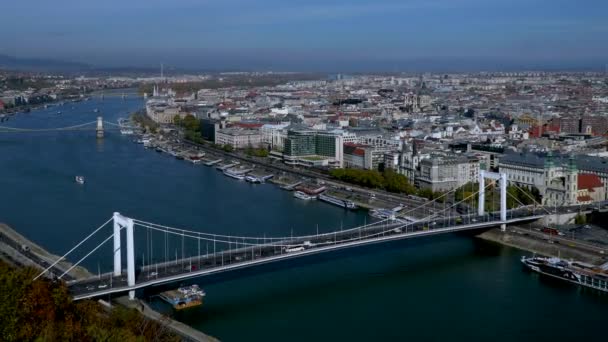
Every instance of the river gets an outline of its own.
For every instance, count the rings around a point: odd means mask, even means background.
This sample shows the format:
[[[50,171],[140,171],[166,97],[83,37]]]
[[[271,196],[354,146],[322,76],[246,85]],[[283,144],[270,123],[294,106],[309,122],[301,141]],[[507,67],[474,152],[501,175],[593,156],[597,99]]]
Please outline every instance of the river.
[[[367,341],[374,340],[513,340],[562,341],[585,338],[601,339],[606,334],[603,325],[608,308],[608,296],[542,278],[522,270],[518,259],[524,252],[460,235],[446,235],[365,248],[262,269],[197,280],[207,291],[205,306],[175,314],[176,318],[224,341],[255,340],[288,341],[333,340]],[[268,236],[315,233],[317,224],[321,232],[362,224],[366,219],[365,212],[349,212],[324,203],[306,203],[270,184],[253,185],[225,177],[214,169],[188,163],[147,149],[115,131],[107,131],[105,139],[97,140],[93,131],[35,133],[0,133],[0,220],[56,254],[62,254],[118,211],[128,216],[158,223],[215,233]],[[111,123],[142,107],[142,99],[106,97],[17,115],[1,125],[26,128],[64,127],[95,120],[98,114]],[[111,269],[111,248],[104,246],[83,264],[94,273]],[[109,226],[98,239],[88,244],[89,249],[111,233]],[[74,175],[85,175],[86,182],[82,187],[74,182]],[[181,254],[179,241],[172,241],[170,248]],[[138,234],[138,246],[145,245],[146,234]],[[170,312],[161,302],[152,301],[158,309]],[[138,248],[138,261],[146,259],[145,251]],[[76,261],[84,252],[69,257]]]

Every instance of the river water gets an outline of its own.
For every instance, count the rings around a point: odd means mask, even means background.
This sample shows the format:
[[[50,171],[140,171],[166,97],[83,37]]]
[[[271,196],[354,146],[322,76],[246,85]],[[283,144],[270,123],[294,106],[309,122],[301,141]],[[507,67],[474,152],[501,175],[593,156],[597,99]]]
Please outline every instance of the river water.
[[[174,314],[176,318],[224,341],[254,340],[291,341],[328,340],[374,341],[379,340],[511,340],[562,341],[585,338],[605,339],[604,323],[608,308],[608,296],[542,278],[522,270],[518,259],[524,252],[460,235],[445,235],[337,253],[260,269],[196,280],[208,293],[203,307]],[[313,234],[318,227],[321,232],[363,224],[367,218],[365,212],[349,212],[324,203],[306,203],[270,184],[252,185],[227,178],[213,168],[192,165],[133,143],[132,138],[108,131],[104,140],[96,140],[94,131],[35,133],[0,133],[0,220],[56,254],[62,254],[108,219],[114,211],[149,221],[207,232],[237,235],[277,236]],[[98,114],[111,123],[142,107],[142,99],[107,98],[38,110],[16,116],[0,125],[29,128],[64,127],[95,120]],[[111,270],[111,246],[105,246],[82,263],[94,273]],[[137,263],[163,259],[156,246],[156,256],[139,246],[147,245],[149,232],[137,234]],[[77,260],[111,233],[109,225],[98,236],[68,259]],[[182,252],[180,241],[169,241],[170,255],[192,253],[192,247]],[[74,183],[75,174],[87,177],[83,187]],[[167,306],[152,300],[157,309],[171,313]]]

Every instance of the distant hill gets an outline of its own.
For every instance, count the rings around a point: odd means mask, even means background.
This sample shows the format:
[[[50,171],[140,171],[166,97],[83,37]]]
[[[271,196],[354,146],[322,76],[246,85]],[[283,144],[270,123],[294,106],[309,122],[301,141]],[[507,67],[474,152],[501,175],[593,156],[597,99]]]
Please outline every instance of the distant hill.
[[[87,70],[92,68],[91,66],[83,63],[80,63],[40,58],[41,59],[33,58],[19,58],[7,55],[0,54],[0,69],[11,70],[34,71],[68,71]]]

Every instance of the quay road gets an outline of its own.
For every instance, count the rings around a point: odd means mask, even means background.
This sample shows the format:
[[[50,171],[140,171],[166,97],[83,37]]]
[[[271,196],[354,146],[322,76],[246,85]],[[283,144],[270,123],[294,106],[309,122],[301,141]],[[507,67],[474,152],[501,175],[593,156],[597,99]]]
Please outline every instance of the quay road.
[[[332,187],[332,191],[340,192],[345,197],[355,195],[361,198],[371,199],[373,194],[377,200],[382,200],[395,203],[395,206],[402,204],[406,210],[424,205],[427,201],[420,200],[409,198],[403,195],[394,194],[383,190],[362,188],[356,185],[342,182],[331,178],[328,174],[309,169],[294,168],[286,165],[281,162],[272,160],[246,156],[235,153],[225,152],[211,147],[186,140],[182,140],[182,146],[196,147],[212,154],[224,156],[260,166],[289,174],[293,174],[309,180],[319,179]],[[449,204],[450,198],[447,198]]]
[[[593,252],[599,255],[605,255],[608,251],[607,246],[594,245],[590,243],[575,239],[569,238],[566,236],[553,235],[539,231],[534,229],[515,226],[509,227],[509,230],[514,233],[526,236],[526,237],[545,242],[561,244],[582,252]]]
[[[30,247],[24,248],[24,245],[28,245],[20,242],[16,241],[5,233],[0,232],[0,242],[1,242],[15,250],[15,251],[31,261],[37,265],[43,270],[52,265],[50,263],[31,251]],[[56,266],[51,267],[50,271],[56,276],[63,274],[64,270]],[[64,277],[69,281],[76,279],[71,275],[67,274]]]
[[[483,216],[472,215],[439,219],[409,224],[397,223],[384,223],[363,228],[327,233],[235,249],[173,261],[168,261],[139,268],[136,272],[136,283],[134,287],[128,287],[126,274],[116,278],[110,273],[83,280],[68,282],[69,289],[76,300],[123,292],[155,285],[174,282],[182,280],[294,258],[364,245],[439,234],[494,227],[501,224],[498,213],[490,213]],[[541,213],[533,214],[527,209],[509,211],[507,224],[523,223],[533,221],[542,217]]]

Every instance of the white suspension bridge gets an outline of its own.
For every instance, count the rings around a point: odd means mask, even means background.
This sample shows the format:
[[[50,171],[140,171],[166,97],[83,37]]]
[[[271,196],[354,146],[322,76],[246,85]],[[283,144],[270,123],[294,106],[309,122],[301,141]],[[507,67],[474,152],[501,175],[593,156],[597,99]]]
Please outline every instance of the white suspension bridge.
[[[129,126],[125,126],[115,123],[102,120],[104,119],[100,116],[94,121],[64,127],[44,128],[23,128],[4,126],[0,126],[0,133],[29,133],[52,132],[81,131],[95,131],[98,138],[102,138],[106,130],[119,130],[125,128],[130,128]]]
[[[352,228],[323,233],[299,236],[242,236],[208,233],[193,229],[172,227],[129,217],[116,213],[36,277],[48,276],[62,279],[73,269],[111,240],[113,240],[113,271],[85,279],[71,280],[67,283],[75,300],[98,297],[111,294],[128,292],[131,299],[135,297],[135,290],[152,286],[164,284],[272,263],[350,248],[412,238],[470,230],[483,229],[499,226],[504,230],[506,225],[534,221],[547,215],[570,211],[568,207],[552,207],[553,212],[537,203],[532,206],[525,206],[515,198],[522,206],[507,211],[506,175],[481,171],[478,190],[460,201],[415,221],[404,223],[390,218]],[[113,228],[101,243],[90,250],[69,269],[59,275],[50,273],[54,266],[96,235],[101,234],[111,221]],[[498,182],[500,189],[500,211],[485,212],[485,191],[494,184],[485,184],[486,177]],[[474,198],[478,199],[477,212],[454,216],[452,209]],[[432,205],[457,190],[452,190],[441,197],[408,210],[405,214],[416,211],[423,207]],[[181,240],[180,254],[175,248],[175,255],[171,253],[168,241],[170,237]],[[146,233],[145,246],[135,246],[135,233]],[[576,206],[576,210],[590,210],[596,207],[590,206]],[[141,265],[136,265],[136,255],[141,255]],[[126,235],[126,246],[123,245],[122,235]],[[126,254],[126,269],[123,263],[123,254]]]

